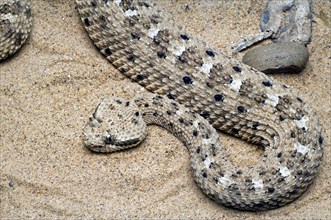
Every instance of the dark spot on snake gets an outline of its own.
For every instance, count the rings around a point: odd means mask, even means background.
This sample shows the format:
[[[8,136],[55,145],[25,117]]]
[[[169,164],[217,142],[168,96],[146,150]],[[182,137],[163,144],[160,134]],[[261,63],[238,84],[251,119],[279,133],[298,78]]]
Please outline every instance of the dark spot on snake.
[[[300,98],[298,97],[296,99],[301,103],[304,101]]]
[[[182,118],[180,118],[179,121],[180,123],[184,123],[184,119]]]
[[[135,112],[135,116],[139,117],[137,116],[139,116],[139,112]]]
[[[277,182],[281,182],[285,180],[285,179],[286,178],[282,177],[278,179]]]
[[[206,111],[202,111],[204,112],[200,113],[200,117],[201,116],[206,119],[207,118],[209,118],[210,114],[210,113]]]
[[[269,81],[263,81],[262,84],[267,87],[272,87],[273,86],[271,82]]]
[[[154,117],[158,116],[157,112],[154,112],[153,115]]]
[[[195,130],[194,129],[192,133],[194,135],[192,136],[197,136],[198,134],[199,133]]]
[[[235,72],[241,72],[243,70],[241,68],[237,66],[234,66],[232,67]]]
[[[279,158],[283,155],[282,154],[281,152],[277,154],[278,159]]]
[[[291,132],[291,138],[295,138],[296,136],[294,132]]]
[[[132,40],[133,39],[141,40],[140,39],[141,36],[140,35],[135,33],[131,33]]]
[[[205,178],[207,178],[207,173],[205,172],[201,175]]]
[[[166,56],[165,52],[161,51],[158,51],[157,54],[158,57],[161,58],[166,58]]]
[[[186,35],[181,34],[181,36],[180,34],[181,39],[185,40],[189,40],[189,37]]]
[[[184,76],[183,79],[184,84],[192,84],[193,83],[192,79],[188,76]]]
[[[32,16],[31,9],[32,8],[28,7],[25,12],[26,17],[30,18]]]
[[[215,56],[214,52],[210,50],[206,50],[206,54],[211,57],[215,57]]]
[[[322,145],[324,140],[324,138],[320,135],[318,140],[320,145]]]
[[[302,175],[302,170],[299,170],[297,173],[297,175]]]
[[[169,99],[175,99],[175,97],[170,93],[168,93],[167,96]]]
[[[144,107],[148,108],[146,107],[149,107],[149,105],[150,104],[146,103],[145,102]]]
[[[238,106],[237,108],[238,112],[242,113],[245,112],[245,108],[242,106]]]
[[[215,94],[214,97],[215,101],[219,101],[223,102],[223,100],[224,100],[222,95],[220,94]]]
[[[271,187],[269,188],[268,189],[268,193],[271,194],[276,190],[272,187]]]
[[[119,100],[117,100],[115,101],[119,104],[121,104],[123,103]]]
[[[97,5],[97,3],[93,1],[92,0],[91,5],[92,7],[96,7]]]
[[[83,19],[85,26],[90,26],[91,25],[88,18],[85,18]]]
[[[136,80],[139,81],[143,80],[145,78],[141,75],[139,73],[136,77]]]
[[[126,101],[126,106],[127,108],[130,104],[129,100],[127,103]]]
[[[108,2],[108,0],[103,0],[106,5]]]
[[[99,18],[102,23],[105,23],[106,21],[106,17],[104,15],[100,15]]]
[[[243,174],[242,173],[242,172],[243,171],[239,170],[235,172],[239,175]]]
[[[207,87],[211,88],[211,84],[208,82],[206,83]]]
[[[239,133],[239,129],[235,128],[232,128],[231,131],[233,134],[238,134]]]
[[[147,8],[151,6],[147,3],[145,2],[139,2],[137,3],[141,6],[147,7]]]
[[[134,62],[136,58],[133,54],[131,54],[127,57],[128,61]]]
[[[106,48],[104,51],[104,52],[106,56],[110,56],[112,53],[110,49],[111,48]]]
[[[172,122],[169,122],[169,126],[171,129],[174,125]]]
[[[196,153],[200,154],[199,153],[201,152],[201,148],[199,146],[196,151]]]
[[[254,122],[252,126],[253,131],[254,130],[257,130],[257,127],[261,124],[258,122]]]
[[[171,111],[167,110],[166,113],[170,116],[172,114]]]
[[[18,33],[15,38],[15,45],[20,45],[22,43],[23,33]]]
[[[284,116],[280,115],[279,118],[280,121],[284,121],[285,120]]]

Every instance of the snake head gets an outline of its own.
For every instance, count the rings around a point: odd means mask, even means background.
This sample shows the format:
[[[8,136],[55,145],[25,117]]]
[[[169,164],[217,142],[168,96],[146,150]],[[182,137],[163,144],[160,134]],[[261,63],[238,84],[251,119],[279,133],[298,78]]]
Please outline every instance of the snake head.
[[[99,104],[94,113],[90,116],[90,120],[84,129],[84,140],[86,147],[93,151],[100,152],[112,152],[136,146],[143,141],[147,134],[147,126],[143,120],[138,108],[135,103],[118,97],[112,97],[105,99]]]

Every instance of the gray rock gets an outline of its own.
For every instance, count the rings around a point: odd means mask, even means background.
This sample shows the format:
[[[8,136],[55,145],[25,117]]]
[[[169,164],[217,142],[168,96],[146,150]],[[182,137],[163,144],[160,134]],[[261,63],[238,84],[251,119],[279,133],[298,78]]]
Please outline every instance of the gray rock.
[[[267,73],[297,73],[304,69],[309,58],[309,53],[306,47],[300,43],[294,42],[285,42],[283,43],[275,43],[258,47],[251,50],[246,53],[243,58],[244,63],[253,67],[260,71]]]

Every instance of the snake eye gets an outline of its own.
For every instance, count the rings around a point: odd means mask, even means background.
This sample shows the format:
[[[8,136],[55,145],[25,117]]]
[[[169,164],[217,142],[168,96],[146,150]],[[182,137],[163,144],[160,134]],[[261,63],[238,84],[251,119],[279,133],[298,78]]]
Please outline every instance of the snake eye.
[[[109,137],[106,137],[106,139],[104,141],[105,144],[108,145],[113,143],[113,139],[110,135]]]

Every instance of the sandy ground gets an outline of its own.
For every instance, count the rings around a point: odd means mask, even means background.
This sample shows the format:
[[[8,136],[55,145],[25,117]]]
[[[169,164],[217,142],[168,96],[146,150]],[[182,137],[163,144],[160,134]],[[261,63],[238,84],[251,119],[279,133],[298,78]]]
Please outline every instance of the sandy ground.
[[[0,194],[0,219],[9,219],[98,218],[184,218],[199,219],[203,218],[216,219],[275,219],[331,219],[330,189],[331,161],[330,137],[331,57],[331,2],[327,0],[314,0],[313,42],[308,46],[311,56],[307,67],[302,73],[294,75],[273,75],[277,80],[289,85],[307,101],[317,113],[324,128],[325,152],[319,174],[314,182],[300,198],[285,207],[265,212],[244,212],[226,208],[207,198],[196,185],[191,175],[188,153],[183,145],[173,136],[159,127],[149,127],[149,137],[140,147],[112,154],[105,155],[92,153],[85,148],[82,141],[82,129],[95,107],[102,98],[114,94],[130,97],[141,87],[120,74],[95,48],[84,29],[79,18],[73,1],[59,0],[51,1],[33,0],[32,4],[34,24],[32,33],[25,46],[13,57],[0,64],[0,101],[1,105],[0,132],[1,145]],[[252,0],[239,1],[161,0],[160,4],[191,32],[197,34],[221,48],[230,55],[229,44],[245,36],[251,35],[259,31],[258,23],[260,15],[266,1]],[[262,153],[247,144],[223,134],[221,140],[226,146],[230,159],[239,164],[254,164],[260,157]],[[189,10],[185,12],[185,4],[189,4]]]

